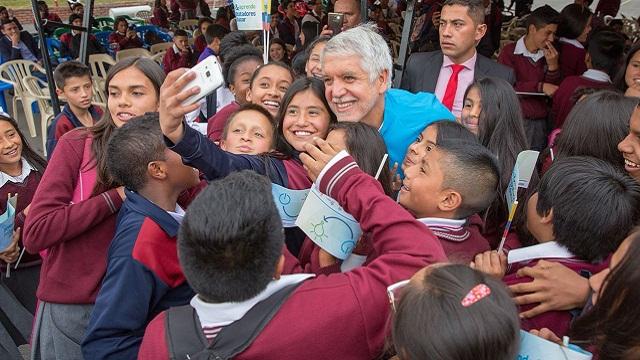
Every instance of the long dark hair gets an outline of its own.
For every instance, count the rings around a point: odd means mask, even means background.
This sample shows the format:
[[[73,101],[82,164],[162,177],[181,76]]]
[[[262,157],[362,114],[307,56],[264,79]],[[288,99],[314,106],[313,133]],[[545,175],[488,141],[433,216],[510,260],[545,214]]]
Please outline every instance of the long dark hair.
[[[517,96],[512,86],[503,79],[488,77],[474,81],[465,92],[465,99],[470,89],[475,88],[479,91],[482,103],[482,108],[479,119],[479,129],[478,136],[480,143],[489,149],[493,154],[497,156],[501,171],[498,195],[487,211],[485,216],[490,226],[500,224],[507,219],[508,205],[503,195],[509,183],[513,169],[519,153],[529,148],[524,129],[524,123],[521,110]],[[534,173],[531,180],[531,185],[535,186],[538,180],[538,176]],[[521,216],[519,210],[517,217]]]
[[[603,90],[590,95],[577,103],[570,112],[556,143],[555,150],[555,158],[561,158],[571,156],[591,156],[608,162],[621,169],[624,167],[624,160],[617,147],[618,143],[628,135],[630,118],[638,103],[637,99],[630,98],[613,91]]]
[[[297,157],[297,152],[286,140],[283,133],[283,121],[288,107],[293,98],[299,93],[305,91],[310,90],[317,98],[321,100],[329,115],[329,124],[332,125],[337,122],[335,114],[331,111],[328,103],[325,97],[325,89],[324,82],[318,79],[304,77],[306,78],[300,78],[294,81],[285,94],[282,100],[279,111],[276,117],[276,121],[278,125],[277,134],[276,145],[275,147],[276,151],[286,156]]]
[[[601,287],[602,291],[596,303],[591,310],[574,322],[569,333],[572,340],[576,342],[585,342],[595,346],[598,350],[601,360],[628,360],[640,358],[640,308],[637,301],[640,297],[640,265],[638,261],[640,257],[640,232],[636,231],[630,237],[630,243],[626,253],[622,260],[607,276]]]
[[[634,43],[626,54],[624,61],[614,81],[615,87],[624,93],[628,89],[628,85],[627,85],[625,80],[626,70],[630,62],[633,57],[640,49],[640,40]]]
[[[330,131],[337,130],[342,130],[345,134],[345,140],[348,152],[354,159],[362,171],[374,177],[387,150],[385,143],[378,130],[366,124],[357,122],[336,122],[331,125]],[[392,196],[393,191],[391,183],[391,172],[388,158],[382,166],[382,170],[378,179],[386,195]]]
[[[556,34],[559,37],[570,39],[577,39],[582,33],[588,24],[589,19],[592,15],[591,10],[586,6],[574,3],[566,6],[560,11],[560,22],[559,22]]]
[[[286,63],[288,66],[290,63],[290,59],[289,52],[284,41],[278,38],[275,38],[270,41],[268,52],[269,52],[269,61],[272,62],[271,56],[270,53],[270,49],[272,45],[276,44],[280,45],[283,49],[283,57],[281,60],[277,60]]]
[[[401,360],[418,359],[443,360],[453,359],[462,360],[515,360],[519,346],[519,322],[517,309],[505,285],[499,280],[464,265],[456,264],[448,264],[427,269],[423,279],[414,279],[403,290],[395,315],[392,328],[393,339],[398,356]],[[490,289],[489,295],[468,306],[463,306],[462,301],[470,291],[482,283]]]
[[[4,121],[8,122],[13,126],[20,138],[22,142],[22,157],[39,172],[42,174],[47,165],[47,161],[45,159],[32,149],[24,135],[20,130],[18,125],[16,121],[12,118],[8,116],[0,115],[0,121]]]
[[[98,176],[92,193],[96,194],[119,185],[115,183],[107,171],[106,156],[106,151],[108,142],[116,126],[112,118],[107,103],[107,109],[100,120],[93,126],[88,129],[93,138],[92,149],[92,154],[96,161]],[[105,93],[109,94],[109,85],[114,76],[120,72],[131,67],[134,67],[143,73],[152,83],[156,92],[158,98],[160,93],[160,88],[165,78],[165,73],[155,61],[146,58],[132,57],[123,59],[114,65],[109,69],[105,83]]]

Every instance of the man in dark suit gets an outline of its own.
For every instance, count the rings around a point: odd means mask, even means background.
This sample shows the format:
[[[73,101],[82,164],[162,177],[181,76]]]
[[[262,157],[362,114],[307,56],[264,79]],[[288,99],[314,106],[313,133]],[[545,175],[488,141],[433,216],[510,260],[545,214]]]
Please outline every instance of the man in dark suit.
[[[31,60],[35,62],[40,62],[41,58],[41,54],[35,41],[29,33],[25,31],[20,32],[16,24],[10,20],[3,20],[1,24],[3,36],[0,39],[0,53],[4,61],[17,60],[23,59],[26,60]]]
[[[467,87],[476,79],[487,77],[496,77],[501,78],[512,84],[516,81],[512,70],[477,53],[476,46],[485,34],[488,27],[484,23],[484,6],[482,0],[447,0],[443,6],[440,17],[439,36],[441,50],[424,53],[414,53],[409,57],[401,82],[401,88],[415,93],[421,91],[435,93],[437,98],[459,118],[464,101],[463,97]]]

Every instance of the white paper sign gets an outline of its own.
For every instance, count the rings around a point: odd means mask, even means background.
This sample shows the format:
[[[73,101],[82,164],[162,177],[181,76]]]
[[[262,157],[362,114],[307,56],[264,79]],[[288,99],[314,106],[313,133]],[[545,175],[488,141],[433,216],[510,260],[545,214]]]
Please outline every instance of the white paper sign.
[[[8,198],[6,209],[4,213],[0,215],[0,251],[5,250],[11,243],[13,235],[16,201],[17,203],[17,195]]]
[[[315,187],[312,187],[306,200],[295,223],[312,241],[335,257],[342,260],[346,258],[350,255],[358,240],[362,232],[358,223],[351,215],[344,211],[336,201],[318,191]]]
[[[233,4],[237,21],[238,30],[262,30],[263,26],[262,21],[263,4],[261,0],[234,0]]]
[[[585,351],[574,345],[569,345],[569,347],[562,346],[534,335],[520,329],[520,350],[516,360],[546,360],[555,359],[578,360],[591,360],[593,356],[591,353]]]
[[[272,193],[275,203],[280,215],[284,227],[294,227],[296,226],[295,222],[305,201],[310,190],[309,189],[303,190],[292,190],[272,183]]]
[[[517,199],[518,188],[528,188],[529,183],[537,162],[537,160],[540,152],[531,150],[521,151],[518,156],[512,172],[512,175],[508,186],[505,195],[510,210],[512,205]]]

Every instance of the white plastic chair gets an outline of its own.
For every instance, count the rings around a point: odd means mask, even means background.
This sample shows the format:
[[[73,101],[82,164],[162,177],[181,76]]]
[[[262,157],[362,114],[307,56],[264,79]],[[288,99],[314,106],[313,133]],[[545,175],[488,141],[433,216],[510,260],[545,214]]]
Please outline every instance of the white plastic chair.
[[[181,29],[185,30],[191,33],[193,33],[197,28],[198,30],[198,20],[194,19],[191,19],[187,20],[183,20],[178,23],[178,28]]]
[[[143,48],[133,48],[131,49],[127,49],[121,50],[116,53],[116,62],[117,62],[125,58],[132,57],[145,57],[150,58],[152,55],[149,51]]]
[[[151,44],[150,50],[151,55],[155,55],[161,52],[165,52],[174,45],[173,44],[172,42],[163,42],[165,43],[160,43],[152,45]]]
[[[19,100],[22,104],[31,137],[36,137],[35,123],[33,114],[32,105],[37,99],[29,95],[22,81],[26,76],[32,76],[34,72],[38,71],[44,74],[45,70],[35,62],[27,60],[14,60],[3,63],[0,67],[0,80],[12,85],[14,89],[13,104],[13,116],[17,119],[17,104]]]
[[[107,102],[107,97],[105,87],[106,80],[102,78],[93,76],[92,79],[92,85],[93,91],[92,104],[100,107],[104,110],[106,110]]]
[[[51,101],[50,95],[48,92],[48,84],[34,76],[26,76],[21,80],[29,97],[36,99],[40,112],[41,130],[43,150],[45,157],[47,154],[46,150],[47,132],[48,126],[55,117],[54,110]]]
[[[89,64],[92,72],[92,76],[101,78],[106,79],[108,69],[107,65],[111,66],[115,65],[116,61],[109,55],[105,54],[94,54],[89,56]]]
[[[166,53],[166,50],[165,50],[155,54],[150,58],[153,60],[161,66],[162,66],[163,60]]]
[[[145,10],[141,10],[137,12],[136,11],[135,17],[141,19],[145,21],[145,23],[149,23],[152,16],[152,15],[151,11]]]

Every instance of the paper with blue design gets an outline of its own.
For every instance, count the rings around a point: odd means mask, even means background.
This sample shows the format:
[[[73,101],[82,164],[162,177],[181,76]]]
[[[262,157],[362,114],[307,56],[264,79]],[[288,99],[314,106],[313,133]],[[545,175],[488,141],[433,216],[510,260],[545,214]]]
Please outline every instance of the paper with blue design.
[[[15,214],[15,210],[17,202],[17,193],[13,197],[9,196],[7,202],[6,211],[0,215],[0,251],[4,251],[11,244],[13,235],[14,224]]]
[[[314,185],[311,189],[295,223],[311,240],[323,249],[335,257],[342,260],[346,259],[351,253],[361,235],[362,231],[357,221],[349,214],[333,199],[321,193]]]
[[[535,169],[539,153],[538,151],[526,150],[519,153],[513,169],[511,178],[505,194],[506,199],[509,206],[509,212],[513,204],[517,199],[518,188],[528,188],[531,177]]]
[[[520,350],[517,357],[517,360],[544,360],[555,359],[578,360],[591,360],[593,356],[592,354],[574,345],[563,346],[539,337],[522,330],[520,330]]]
[[[272,192],[273,198],[282,220],[283,227],[294,227],[296,226],[295,222],[309,192],[309,189],[301,190],[296,190],[288,189],[279,185],[272,183]]]

